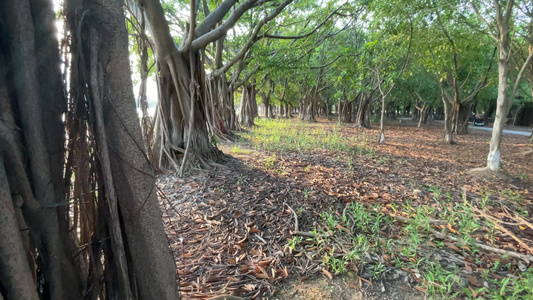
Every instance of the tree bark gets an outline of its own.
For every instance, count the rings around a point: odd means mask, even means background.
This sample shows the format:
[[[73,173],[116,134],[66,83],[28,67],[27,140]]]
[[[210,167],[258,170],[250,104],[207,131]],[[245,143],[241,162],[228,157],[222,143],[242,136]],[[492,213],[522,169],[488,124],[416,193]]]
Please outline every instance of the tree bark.
[[[256,101],[255,94],[254,84],[245,84],[242,88],[241,108],[240,115],[240,121],[241,125],[245,126],[250,127],[255,125],[254,120],[254,112],[253,103]]]
[[[118,198],[134,272],[135,285],[141,299],[178,299],[178,291],[175,273],[175,265],[169,249],[162,222],[162,216],[156,196],[154,175],[146,155],[135,105],[129,66],[127,34],[123,12],[122,1],[96,0],[95,4],[100,18],[99,47],[100,51],[98,64],[99,88],[103,96],[104,125],[110,152],[111,167]]]
[[[62,112],[56,110],[56,103],[53,99],[49,107],[43,111],[47,98],[51,96],[63,96],[61,89],[58,94],[54,89],[55,85],[44,87],[42,94],[40,84],[38,79],[40,66],[46,65],[41,60],[48,59],[45,51],[41,57],[37,56],[35,45],[35,37],[36,33],[30,4],[28,0],[20,1],[10,0],[5,3],[5,13],[7,17],[7,28],[10,33],[10,51],[14,68],[14,85],[17,93],[19,109],[25,113],[21,115],[21,123],[28,153],[30,174],[35,184],[35,196],[40,205],[47,207],[55,204],[62,196],[57,183],[53,182],[60,171],[55,163],[60,163],[62,151],[55,142],[61,141],[62,137],[53,137],[49,142],[45,138],[50,134],[56,134],[55,129]],[[42,210],[43,220],[41,235],[43,243],[42,253],[45,258],[45,273],[50,278],[49,285],[50,296],[55,299],[63,299],[63,297],[76,297],[75,292],[80,281],[76,282],[77,277],[72,265],[67,257],[61,238],[59,223],[58,212],[54,207]],[[56,68],[52,67],[49,74],[53,76]],[[55,55],[55,64],[60,56]]]
[[[443,99],[444,106],[445,122],[445,129],[444,127],[445,135],[445,143],[448,144],[453,144],[455,143],[453,139],[453,123],[451,115],[452,113],[452,107],[451,109],[452,104],[451,104],[447,101]]]
[[[382,93],[381,109],[380,126],[380,130],[379,141],[377,141],[381,144],[385,144],[386,143],[386,139],[384,129],[384,122],[386,103],[386,96]]]
[[[507,119],[507,115],[511,106],[508,100],[508,94],[509,86],[507,82],[509,75],[510,68],[508,62],[508,55],[507,53],[510,49],[507,41],[509,33],[507,31],[505,40],[503,41],[499,51],[498,71],[498,81],[499,79],[496,113],[495,120],[493,126],[492,137],[490,143],[490,148],[487,160],[487,167],[493,171],[499,171],[501,138],[502,136],[503,128]]]
[[[11,192],[6,171],[3,160],[2,149],[0,145],[0,239],[2,242],[0,244],[0,281],[6,290],[7,299],[39,299],[25,253],[25,250],[21,238],[20,231],[15,214]]]
[[[216,157],[216,152],[211,145],[207,127],[215,128],[214,124],[208,123],[210,117],[206,115],[206,109],[209,105],[207,100],[204,65],[201,63],[200,54],[193,45],[184,49],[178,49],[174,43],[167,23],[165,19],[163,10],[158,0],[139,0],[139,6],[144,8],[146,16],[151,28],[155,45],[155,51],[157,67],[159,96],[159,112],[156,121],[156,143],[159,148],[155,155],[159,164],[164,168],[177,167],[179,157],[184,154],[190,134],[190,151],[194,158],[202,160],[210,160]],[[191,71],[189,51],[192,51],[195,68]],[[191,101],[191,87],[196,90],[197,100]]]
[[[361,100],[360,100],[355,121],[355,126],[360,127],[366,128],[370,128],[371,126],[368,115],[370,114],[370,105],[372,98],[371,99],[372,96],[362,92],[361,96]]]

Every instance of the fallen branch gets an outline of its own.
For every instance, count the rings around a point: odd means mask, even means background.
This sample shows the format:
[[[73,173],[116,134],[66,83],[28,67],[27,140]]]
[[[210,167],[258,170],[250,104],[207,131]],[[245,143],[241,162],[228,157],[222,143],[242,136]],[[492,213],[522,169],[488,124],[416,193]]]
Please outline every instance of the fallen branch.
[[[505,250],[493,247],[478,243],[472,243],[477,247],[484,250],[496,253],[523,260],[527,262],[533,262],[533,256]],[[453,241],[462,243],[467,244],[465,240],[441,233],[432,229],[431,233],[436,237],[442,239],[449,239]],[[399,216],[394,216],[395,219],[402,222],[410,224],[417,224],[414,220]]]
[[[516,241],[517,241],[522,248],[526,249],[529,253],[533,253],[533,248],[528,245],[511,232],[502,225],[500,224],[500,220],[483,212],[475,207],[472,207],[477,213],[479,216],[484,218],[492,222],[495,226],[508,235]]]
[[[240,297],[228,295],[224,295],[222,296],[218,296],[213,298],[207,299],[210,300],[243,300],[245,299]]]
[[[309,232],[305,232],[299,231],[299,225],[297,213],[286,203],[283,204],[288,207],[291,211],[293,214],[295,222],[295,229],[292,233],[292,235],[301,236],[307,237],[314,238],[317,236],[315,233]]]
[[[401,216],[393,215],[391,214],[392,217],[400,221],[411,224],[415,224],[416,223],[415,220],[409,219]],[[443,220],[433,219],[428,219],[428,221],[430,224],[437,225],[447,225],[449,222]]]
[[[526,156],[533,155],[533,150],[530,150],[516,154],[519,155]]]
[[[283,204],[288,207],[292,212],[294,216],[295,222],[295,228],[294,232],[298,232],[299,230],[299,226],[298,217],[295,211],[286,203]]]
[[[293,231],[295,232],[292,232],[292,235],[301,236],[307,237],[314,238],[317,236],[315,233],[311,232]]]
[[[265,244],[267,244],[266,240],[259,235],[258,234],[254,234],[255,237],[259,239],[259,240]]]

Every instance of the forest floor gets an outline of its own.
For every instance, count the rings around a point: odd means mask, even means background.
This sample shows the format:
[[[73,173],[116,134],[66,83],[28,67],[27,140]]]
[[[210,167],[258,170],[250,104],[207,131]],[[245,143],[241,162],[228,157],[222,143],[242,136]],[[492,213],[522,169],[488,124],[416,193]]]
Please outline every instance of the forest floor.
[[[378,129],[360,129],[324,119],[312,124],[291,120],[259,120],[258,126],[241,132],[234,142],[223,142],[219,147],[224,153],[225,163],[216,169],[195,171],[182,178],[162,174],[158,179],[159,193],[168,237],[177,262],[180,289],[184,298],[203,299],[223,294],[232,294],[251,299],[390,299],[461,298],[532,299],[533,295],[533,157],[521,155],[532,148],[525,136],[505,135],[502,144],[502,169],[507,175],[470,176],[468,170],[485,165],[491,132],[479,131],[455,137],[457,144],[448,146],[442,142],[442,126],[438,124],[417,128],[415,124],[392,122],[386,126],[387,145],[376,144]]]

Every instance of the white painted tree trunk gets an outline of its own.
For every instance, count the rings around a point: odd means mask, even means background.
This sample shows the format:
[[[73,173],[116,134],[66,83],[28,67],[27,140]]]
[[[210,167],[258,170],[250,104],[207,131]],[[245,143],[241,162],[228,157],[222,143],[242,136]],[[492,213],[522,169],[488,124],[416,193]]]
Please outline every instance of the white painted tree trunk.
[[[386,143],[386,140],[384,131],[382,130],[380,133],[379,143],[384,144]]]
[[[385,101],[385,94],[382,93],[382,105],[381,109],[380,128],[380,132],[379,143],[381,144],[385,144],[386,140],[385,138],[384,125],[385,107],[386,102]]]
[[[445,143],[448,144],[453,144],[454,142],[453,143],[452,133],[447,131],[446,130],[445,137]]]
[[[498,78],[498,90],[496,114],[492,134],[489,153],[487,159],[487,168],[495,172],[499,171],[500,159],[500,150],[503,127],[506,121],[508,113],[514,97],[509,97],[509,85],[508,81],[510,68],[509,63],[509,51],[510,49],[508,39],[504,39],[499,48],[499,56],[498,67],[499,71]]]

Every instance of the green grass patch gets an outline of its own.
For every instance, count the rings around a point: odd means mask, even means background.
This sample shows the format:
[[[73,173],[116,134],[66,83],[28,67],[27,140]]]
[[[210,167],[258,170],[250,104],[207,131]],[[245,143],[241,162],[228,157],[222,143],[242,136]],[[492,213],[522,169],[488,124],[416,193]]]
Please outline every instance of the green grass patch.
[[[232,147],[230,151],[233,154],[250,154],[252,151],[248,149],[240,148],[242,147]]]
[[[436,255],[442,255],[443,251],[449,251],[447,244],[434,238],[431,233],[435,229],[429,220],[437,216],[446,221],[455,228],[453,232],[446,230],[446,234],[464,240],[464,244],[456,243],[456,248],[466,256],[476,257],[479,251],[474,243],[473,234],[482,228],[472,209],[472,203],[468,203],[465,198],[463,203],[453,202],[449,194],[443,196],[439,189],[433,188],[436,206],[411,206],[407,203],[400,209],[413,221],[408,224],[397,221],[386,208],[380,205],[364,205],[354,202],[346,206],[342,213],[333,210],[325,211],[319,214],[319,221],[313,231],[315,237],[311,238],[296,236],[289,240],[287,247],[296,255],[303,253],[311,254],[316,261],[321,260],[332,273],[338,274],[349,270],[362,271],[359,267],[364,266],[364,272],[370,275],[370,279],[379,280],[392,268],[407,270],[420,279],[418,289],[425,290],[429,299],[478,299],[482,296],[486,299],[533,299],[533,267],[515,277],[511,276],[498,280],[490,274],[497,271],[510,270],[510,265],[498,266],[498,261],[490,270],[477,274],[481,284],[486,281],[487,286],[476,287],[469,284],[460,270],[465,265],[457,264],[449,264],[435,259]]]
[[[258,119],[256,122],[257,127],[251,128],[249,132],[243,134],[244,137],[250,140],[254,147],[258,149],[274,152],[287,152],[291,151],[306,152],[314,152],[318,150],[327,150],[339,153],[366,155],[374,151],[368,147],[368,139],[365,135],[353,137],[343,136],[340,132],[341,127],[337,125],[332,128],[320,128],[309,126],[308,123],[283,120]]]

